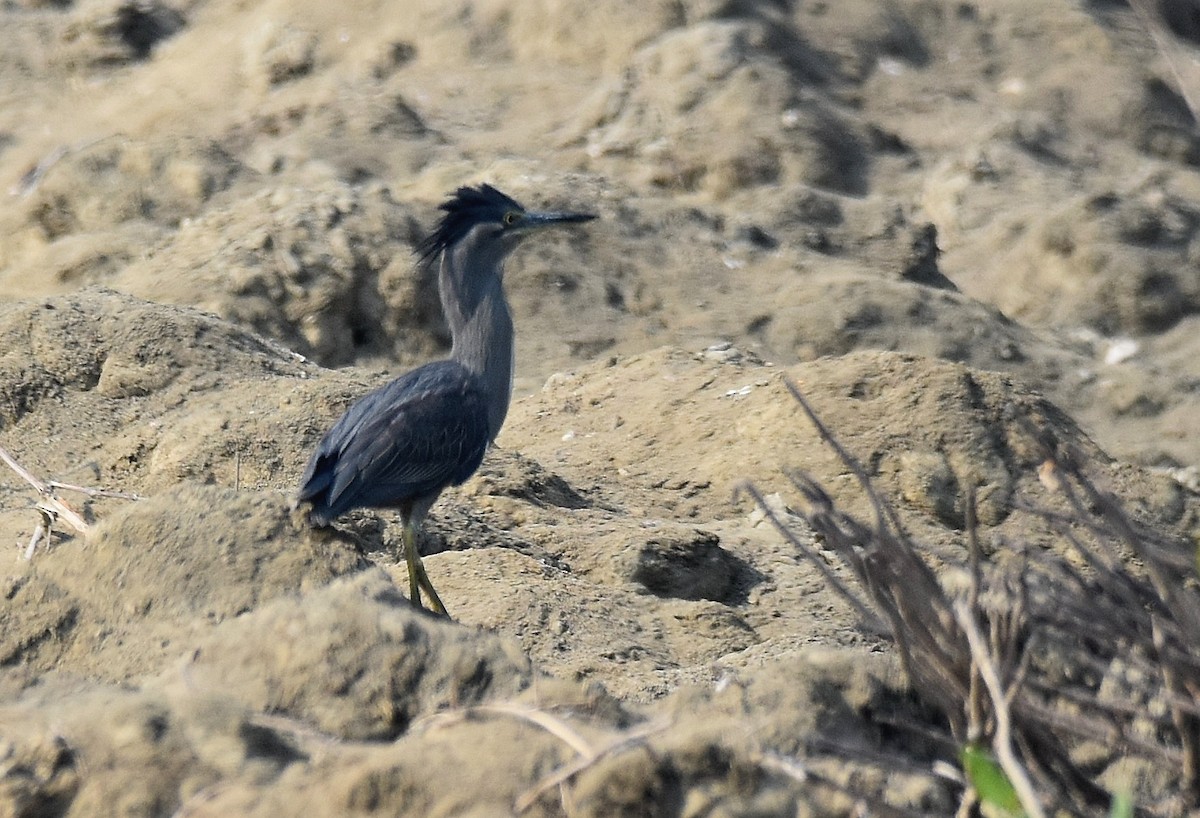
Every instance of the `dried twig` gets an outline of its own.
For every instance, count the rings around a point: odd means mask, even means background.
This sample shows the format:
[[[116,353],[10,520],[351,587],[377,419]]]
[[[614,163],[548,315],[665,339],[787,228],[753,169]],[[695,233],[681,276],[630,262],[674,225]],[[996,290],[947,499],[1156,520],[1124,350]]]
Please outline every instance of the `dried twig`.
[[[518,796],[514,804],[515,811],[519,814],[530,809],[544,793],[553,788],[560,786],[584,770],[606,757],[616,755],[641,744],[650,736],[665,729],[671,723],[666,719],[657,719],[618,736],[608,744],[585,755],[581,754],[577,759],[552,773]]]
[[[141,495],[134,493],[86,487],[51,480],[45,483],[52,489],[60,489],[84,494],[92,498],[109,498],[136,501],[143,499]]]
[[[79,533],[86,535],[90,528],[87,522],[76,512],[65,503],[56,497],[51,486],[38,478],[18,463],[4,448],[0,446],[0,459],[21,477],[33,486],[42,497],[40,505],[48,507],[45,511],[51,512],[56,518],[61,517],[65,522]],[[35,540],[27,549],[27,553],[32,557],[32,549],[37,544]],[[49,526],[47,526],[47,536],[49,532]]]
[[[801,407],[824,441],[833,448],[838,457],[851,471],[871,502],[876,512],[876,528],[881,532],[887,530],[889,522],[897,534],[903,535],[904,528],[898,516],[889,503],[876,491],[870,478],[855,458],[846,450],[825,425],[808,402],[795,382],[785,376],[784,383],[789,392]]]
[[[1000,680],[996,666],[989,653],[974,617],[966,602],[960,600],[954,604],[955,615],[967,639],[975,667],[988,691],[995,723],[995,730],[992,743],[997,760],[1016,792],[1023,809],[1030,818],[1045,818],[1045,813],[1028,773],[1017,757],[1013,748],[1012,723],[1010,713],[1010,705],[1017,691],[1016,686],[1006,690]]]
[[[42,519],[36,527],[23,554],[23,558],[28,561],[33,558],[37,546],[44,538],[48,543],[52,538],[52,530],[56,515],[50,510],[38,505],[37,509],[41,515]]]
[[[1151,0],[1130,0],[1129,4],[1137,14],[1150,35],[1176,81],[1176,89],[1186,104],[1194,120],[1200,121],[1200,101],[1196,96],[1195,90],[1200,81],[1200,67],[1175,40],[1173,35],[1163,22],[1156,3]]]
[[[31,560],[38,544],[51,538],[54,523],[61,517],[68,525],[80,534],[87,535],[90,525],[75,511],[55,494],[56,489],[78,492],[93,498],[103,497],[137,501],[141,499],[138,494],[86,487],[55,481],[43,481],[23,466],[4,448],[0,447],[0,459],[38,492],[41,498],[36,507],[43,518],[35,529],[23,555],[26,560]]]
[[[1162,662],[1161,671],[1173,723],[1180,738],[1182,754],[1182,769],[1183,787],[1190,792],[1194,799],[1200,793],[1200,727],[1195,716],[1174,705],[1172,700],[1176,698],[1183,699],[1188,693],[1176,667],[1170,662]],[[1151,618],[1152,636],[1156,648],[1162,653],[1165,649],[1165,638],[1156,618]]]
[[[82,151],[114,136],[115,135],[104,135],[82,141],[70,146],[62,145],[56,147],[43,157],[32,167],[23,174],[8,190],[10,196],[26,197],[33,192],[53,167],[64,158],[70,154]]]
[[[798,536],[782,521],[753,483],[745,482],[738,486],[737,490],[747,492],[775,529],[813,565],[833,590],[853,607],[865,626],[877,631],[882,630],[883,626],[875,612],[834,573],[825,562],[803,538]]]
[[[1200,630],[1200,604],[1193,547],[1133,523],[1113,497],[1097,489],[1082,472],[1080,455],[1026,415],[1015,416],[1043,454],[1042,483],[1066,504],[1066,511],[1034,507],[1020,498],[1013,505],[1042,519],[1080,559],[1076,562],[1014,543],[1022,558],[1006,570],[984,564],[978,539],[973,487],[965,486],[970,586],[965,599],[954,603],[921,554],[926,547],[913,541],[863,469],[818,418],[797,387],[787,381],[789,390],[847,469],[856,477],[874,508],[874,527],[842,512],[815,478],[802,472],[787,474],[808,505],[798,512],[856,578],[865,594],[840,581],[830,586],[858,609],[875,611],[885,621],[913,690],[945,715],[957,747],[965,740],[988,739],[1030,816],[1049,808],[1087,814],[1108,803],[1109,794],[1071,760],[1067,737],[1091,738],[1177,769],[1181,792],[1191,805],[1200,802],[1200,655],[1194,641]],[[1111,702],[1103,687],[1067,686],[1045,672],[1064,663],[1095,677],[1111,673],[1117,660],[1148,687],[1131,698]],[[746,488],[775,527],[809,560],[822,567],[824,560],[787,527],[752,486]],[[1164,713],[1151,712],[1142,700],[1168,702]],[[1145,573],[1133,573],[1127,563],[1134,556]],[[1153,722],[1156,732],[1146,734],[1145,720]]]
[[[650,736],[667,728],[671,722],[665,719],[659,719],[618,734],[602,746],[595,747],[564,719],[546,710],[517,703],[492,703],[472,706],[436,714],[417,721],[412,728],[434,729],[475,717],[499,716],[513,718],[538,727],[556,738],[577,754],[577,758],[544,778],[517,798],[514,808],[517,813],[525,812],[548,790],[564,784],[571,778],[606,757],[617,754],[642,743]]]
[[[582,735],[563,719],[546,710],[515,703],[492,703],[471,706],[437,713],[418,720],[413,725],[413,729],[435,729],[480,716],[504,716],[524,721],[538,727],[554,736],[580,755],[590,757],[596,752]]]
[[[821,786],[852,799],[856,802],[856,815],[877,815],[886,818],[925,818],[925,814],[912,809],[896,807],[877,797],[855,790],[851,784],[840,782],[806,766],[801,760],[772,753],[755,752],[751,754],[751,761],[764,770],[782,775],[807,787]]]

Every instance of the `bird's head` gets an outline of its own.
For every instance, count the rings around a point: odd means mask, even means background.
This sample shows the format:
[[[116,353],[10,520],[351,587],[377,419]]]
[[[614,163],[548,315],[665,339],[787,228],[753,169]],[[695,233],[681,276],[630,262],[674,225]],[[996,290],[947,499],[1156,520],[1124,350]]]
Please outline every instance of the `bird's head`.
[[[570,212],[546,212],[530,211],[510,197],[487,183],[476,187],[461,187],[438,208],[445,212],[433,233],[418,246],[417,252],[422,262],[430,263],[444,253],[467,253],[471,258],[473,267],[486,268],[497,267],[526,235],[548,226],[589,221],[597,217],[593,214]]]

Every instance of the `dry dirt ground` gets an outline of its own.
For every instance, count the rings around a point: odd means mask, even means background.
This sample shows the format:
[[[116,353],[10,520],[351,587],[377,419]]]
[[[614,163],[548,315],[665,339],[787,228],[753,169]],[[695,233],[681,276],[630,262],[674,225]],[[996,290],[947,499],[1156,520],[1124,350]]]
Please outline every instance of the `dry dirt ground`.
[[[736,488],[751,479],[792,523],[787,468],[812,471],[848,509],[867,509],[852,479],[799,413],[783,382],[791,377],[892,500],[941,573],[952,577],[965,553],[963,486],[977,485],[983,547],[999,563],[1023,546],[1056,547],[1028,505],[1049,502],[1035,475],[1040,460],[1021,422],[1031,418],[1090,456],[1092,474],[1143,522],[1181,537],[1200,533],[1200,137],[1163,52],[1128,6],[1107,0],[629,2],[210,0],[10,0],[0,7],[0,445],[41,478],[140,494],[138,501],[64,495],[93,522],[86,538],[62,528],[27,561],[37,495],[13,473],[0,473],[0,816],[457,815],[738,816],[859,814],[846,788],[927,815],[953,813],[960,788],[929,772],[945,747],[896,742],[885,718],[924,719],[886,639],[869,631]],[[507,283],[518,325],[517,388],[508,423],[477,477],[444,497],[428,520],[426,567],[456,621],[450,625],[411,611],[393,552],[400,530],[389,514],[354,512],[335,533],[309,532],[288,509],[308,452],[348,402],[403,368],[445,353],[448,340],[431,279],[411,254],[448,190],[485,180],[530,205],[590,209],[601,220],[531,242],[511,260]],[[1186,57],[1200,28],[1167,2],[1165,38]],[[1113,781],[1154,797],[1151,770]],[[858,764],[838,762],[836,748],[855,748]]]

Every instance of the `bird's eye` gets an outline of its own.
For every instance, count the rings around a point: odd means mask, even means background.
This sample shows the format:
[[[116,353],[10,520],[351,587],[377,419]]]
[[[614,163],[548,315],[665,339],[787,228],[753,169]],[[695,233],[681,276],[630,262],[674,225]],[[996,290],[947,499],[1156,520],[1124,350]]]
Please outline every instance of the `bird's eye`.
[[[506,226],[511,226],[516,224],[520,217],[520,214],[516,211],[509,211],[504,214],[502,222]]]

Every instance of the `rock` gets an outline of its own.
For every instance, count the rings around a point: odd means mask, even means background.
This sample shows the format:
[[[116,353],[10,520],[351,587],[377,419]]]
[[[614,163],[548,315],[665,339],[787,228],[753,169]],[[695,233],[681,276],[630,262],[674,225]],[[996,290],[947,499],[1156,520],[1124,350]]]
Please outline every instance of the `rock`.
[[[652,534],[639,546],[635,547],[636,556],[629,572],[629,579],[656,595],[684,599],[708,599],[723,602],[734,583],[737,566],[729,554],[720,547],[718,537],[708,532],[693,531],[690,536],[666,532]]]

